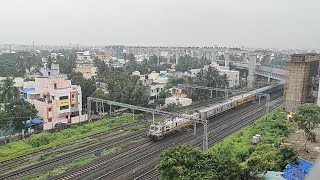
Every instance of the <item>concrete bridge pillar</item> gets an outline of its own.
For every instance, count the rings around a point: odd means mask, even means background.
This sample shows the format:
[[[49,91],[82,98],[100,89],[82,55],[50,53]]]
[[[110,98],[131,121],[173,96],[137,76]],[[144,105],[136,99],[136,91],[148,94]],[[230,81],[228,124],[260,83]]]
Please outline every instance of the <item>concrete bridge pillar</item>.
[[[268,63],[271,63],[271,56],[272,55],[269,54],[265,55],[265,57],[266,58]]]
[[[242,56],[242,61],[244,62],[248,62],[247,55],[247,53],[243,53]]]
[[[180,55],[179,51],[180,50],[176,49],[176,64],[178,64],[179,59]]]
[[[147,58],[149,61],[150,55],[150,49],[148,47],[147,52]]]
[[[212,65],[214,63],[216,58],[215,57],[215,53],[214,52],[210,52],[210,59],[209,59],[211,62]]]
[[[256,66],[257,56],[255,55],[250,55],[249,62],[249,68],[248,72],[247,81],[248,88],[254,88],[254,84],[256,80],[255,72],[256,68]]]
[[[167,55],[167,64],[170,64],[170,52],[168,50]]]
[[[161,54],[161,50],[159,48],[157,51],[157,55],[160,59]]]
[[[224,56],[225,58],[225,67],[229,67],[230,56],[228,52],[225,52]]]

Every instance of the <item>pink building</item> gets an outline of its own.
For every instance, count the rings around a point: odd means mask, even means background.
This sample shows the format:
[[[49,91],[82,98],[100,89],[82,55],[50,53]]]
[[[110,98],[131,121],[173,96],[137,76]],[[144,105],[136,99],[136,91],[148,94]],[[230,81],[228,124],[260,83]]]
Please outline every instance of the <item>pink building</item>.
[[[96,76],[96,74],[97,68],[92,65],[88,64],[80,64],[82,65],[77,65],[77,66],[74,70],[74,72],[78,72],[82,73],[84,78],[87,79],[89,79],[95,76]]]
[[[23,92],[24,99],[31,103],[35,105],[35,106],[38,111],[38,115],[43,118],[44,122],[43,126],[43,130],[51,129],[55,127],[55,124],[60,123],[78,123],[87,119],[86,115],[82,115],[82,97],[81,86],[71,85],[71,81],[63,78],[43,77],[35,78],[35,82],[31,83],[30,82],[24,87]]]

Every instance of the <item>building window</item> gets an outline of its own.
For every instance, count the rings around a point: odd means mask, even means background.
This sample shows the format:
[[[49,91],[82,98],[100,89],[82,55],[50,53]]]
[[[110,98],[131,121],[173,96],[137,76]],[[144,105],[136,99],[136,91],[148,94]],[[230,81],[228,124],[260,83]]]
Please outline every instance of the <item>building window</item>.
[[[49,108],[48,111],[51,112],[52,110],[52,108]]]
[[[57,85],[58,84],[54,83],[54,89],[57,89]]]
[[[72,94],[72,98],[74,98],[74,94]]]
[[[65,105],[67,106],[61,106],[60,109],[61,110],[69,109],[69,105]]]
[[[54,100],[54,98],[56,97],[52,96],[52,100]]]
[[[77,112],[72,112],[70,116],[70,117],[74,117],[79,116],[79,111],[75,111]]]
[[[59,97],[59,100],[64,100],[70,98],[67,96],[63,96]]]
[[[52,122],[52,118],[48,118],[48,122]]]
[[[75,106],[76,105],[72,104],[71,107],[74,108]]]

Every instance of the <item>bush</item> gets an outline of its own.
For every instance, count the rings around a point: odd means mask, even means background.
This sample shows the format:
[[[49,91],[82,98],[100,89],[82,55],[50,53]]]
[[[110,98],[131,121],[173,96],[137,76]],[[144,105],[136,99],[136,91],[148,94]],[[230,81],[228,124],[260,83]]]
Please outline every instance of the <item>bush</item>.
[[[207,153],[197,148],[186,146],[173,146],[161,154],[161,158],[160,163],[157,168],[161,175],[161,179],[224,179],[231,179],[235,180],[240,179],[240,175],[242,174],[239,164],[230,158],[230,156],[226,156],[222,154],[213,154]]]
[[[285,166],[288,162],[295,162],[297,158],[296,153],[292,149],[284,148],[278,148],[282,140],[287,137],[290,131],[290,125],[285,117],[285,113],[282,109],[278,109],[268,114],[267,118],[263,117],[258,120],[253,124],[242,129],[226,138],[221,142],[217,144],[213,147],[209,149],[209,152],[214,153],[222,154],[226,156],[230,156],[238,162],[246,171],[259,172],[263,172],[267,170],[281,171]],[[260,134],[261,138],[260,142],[256,145],[251,145],[252,136],[256,134]]]
[[[30,136],[30,138],[28,140],[28,144],[29,144],[33,147],[38,147],[49,144],[51,141],[52,138],[53,140],[55,139],[51,137],[55,135],[52,135],[48,133],[39,133],[41,134],[37,134]]]

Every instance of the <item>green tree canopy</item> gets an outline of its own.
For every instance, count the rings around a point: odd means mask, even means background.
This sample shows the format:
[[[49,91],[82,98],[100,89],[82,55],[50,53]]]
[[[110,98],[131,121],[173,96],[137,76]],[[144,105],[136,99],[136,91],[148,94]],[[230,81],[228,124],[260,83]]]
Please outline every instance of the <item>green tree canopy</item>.
[[[108,94],[102,89],[97,88],[92,94],[91,97],[103,99],[108,99]]]
[[[180,179],[229,179],[235,180],[240,179],[242,172],[239,164],[235,162],[227,156],[216,154],[207,153],[197,148],[186,146],[173,146],[160,155],[161,158],[160,163],[157,168],[161,175],[161,179],[169,180]]]
[[[320,123],[320,108],[318,105],[309,103],[305,103],[298,107],[298,109],[294,115],[294,120],[297,124],[300,129],[304,130],[306,139],[304,146],[306,149],[306,144],[308,139],[311,139],[312,136],[316,137],[315,136],[314,129],[318,128]]]
[[[132,54],[129,54],[128,58],[128,62],[126,64],[126,71],[130,74],[135,71],[138,70],[138,66],[139,66],[134,55],[135,54],[130,53]]]
[[[143,84],[141,80],[139,80],[139,76],[130,76],[125,72],[121,72],[117,73],[111,73],[107,81],[108,87],[108,99],[115,101],[120,102],[126,103],[134,105],[145,106],[148,104],[148,96],[146,93],[146,88]]]
[[[58,58],[57,56],[60,70],[60,73],[67,74],[71,74],[75,67],[76,67],[76,63],[75,61],[76,55],[71,53],[63,56],[58,56]]]
[[[78,72],[74,72],[70,74],[68,78],[71,80],[72,84],[81,86],[82,92],[82,101],[84,105],[87,101],[87,97],[91,96],[92,94],[96,89],[96,85],[94,80],[92,79],[86,79],[84,78],[82,73]]]
[[[17,129],[15,130],[20,130],[24,128],[25,126],[23,122],[24,122],[30,118],[36,116],[38,112],[35,107],[35,106],[26,101],[22,99],[14,99],[14,100],[10,102],[11,103],[5,105],[5,110],[8,121],[11,121],[12,125]]]
[[[14,86],[15,82],[14,84],[13,78],[7,77],[5,77],[7,78],[1,81],[0,90],[0,98],[3,103],[8,103],[15,99],[19,98],[20,90],[18,87]]]
[[[304,103],[306,104],[301,105],[298,109],[294,116],[294,119],[297,123],[300,129],[302,129],[307,133],[309,133],[319,126],[320,122],[320,107],[317,105],[309,103]]]
[[[210,64],[210,63],[207,59],[203,57],[200,59],[192,57],[188,55],[184,55],[186,56],[181,56],[179,57],[179,61],[177,65],[176,66],[176,71],[184,72],[192,69],[196,69],[201,68],[205,65]]]
[[[39,55],[26,51],[22,51],[14,53],[9,53],[1,54],[0,57],[0,76],[7,76],[22,77],[26,74],[26,70],[32,71],[30,70],[39,66],[40,66],[41,62],[41,58]]]
[[[112,68],[107,64],[103,61],[98,59],[95,59],[94,62],[94,66],[97,67],[97,76],[96,76],[99,81],[105,81],[107,79],[108,75],[110,75],[112,72]]]

